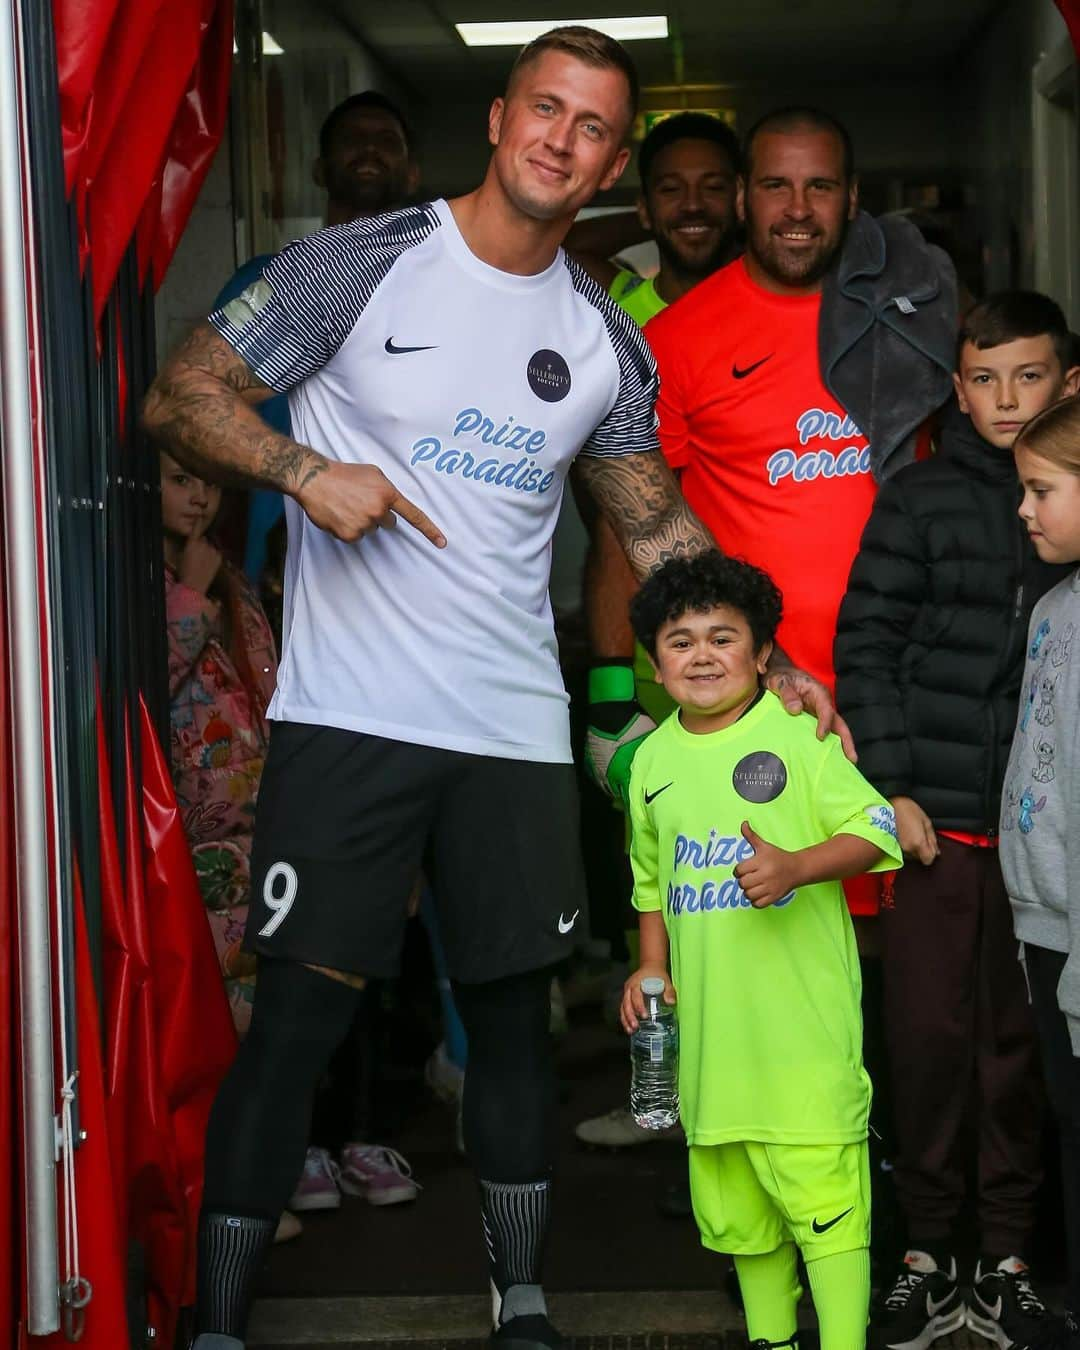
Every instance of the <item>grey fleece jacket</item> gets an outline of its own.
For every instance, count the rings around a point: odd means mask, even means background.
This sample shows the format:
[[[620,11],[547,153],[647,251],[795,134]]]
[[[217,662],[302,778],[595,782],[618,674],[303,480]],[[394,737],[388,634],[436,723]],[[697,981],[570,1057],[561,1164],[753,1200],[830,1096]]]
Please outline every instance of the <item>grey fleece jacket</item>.
[[[876,219],[860,211],[848,229],[838,262],[826,276],[823,287],[818,336],[820,369],[826,385],[870,441],[870,464],[875,480],[881,483],[914,458],[917,430],[952,394],[958,307],[956,273],[943,251],[927,243],[911,221],[891,214]]]
[[[1022,942],[1069,954],[1057,991],[1059,1005],[1066,1018],[1074,1055],[1080,1055],[1080,635],[1080,574],[1079,570],[1053,588],[1034,608],[1029,629],[1027,656],[1014,739],[1006,773],[1001,815],[1001,865],[1013,909],[1015,932]]]

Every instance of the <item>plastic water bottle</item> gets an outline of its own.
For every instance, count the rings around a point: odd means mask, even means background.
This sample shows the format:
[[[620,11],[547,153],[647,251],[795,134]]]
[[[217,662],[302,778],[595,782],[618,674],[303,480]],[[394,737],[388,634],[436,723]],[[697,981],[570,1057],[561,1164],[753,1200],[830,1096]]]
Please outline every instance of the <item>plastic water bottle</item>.
[[[663,1002],[664,980],[652,977],[641,982],[647,1013],[631,1036],[631,1063],[632,1069],[630,1107],[632,1118],[641,1127],[658,1130],[665,1129],[677,1124],[679,1117],[678,1071],[679,1065],[679,1034],[675,1007]]]

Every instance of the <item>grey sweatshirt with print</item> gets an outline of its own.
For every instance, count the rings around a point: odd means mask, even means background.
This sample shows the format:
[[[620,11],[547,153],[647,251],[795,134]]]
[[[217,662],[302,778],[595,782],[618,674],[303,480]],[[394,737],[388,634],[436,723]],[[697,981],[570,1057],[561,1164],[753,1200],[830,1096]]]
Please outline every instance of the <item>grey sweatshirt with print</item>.
[[[1058,1003],[1068,1022],[1073,1053],[1080,1056],[1080,635],[1080,570],[1057,585],[1035,606],[1030,623],[1028,649],[1015,734],[1005,779],[1001,821],[1001,864],[1012,905],[1016,935],[1023,942],[1069,954],[1058,988]]]

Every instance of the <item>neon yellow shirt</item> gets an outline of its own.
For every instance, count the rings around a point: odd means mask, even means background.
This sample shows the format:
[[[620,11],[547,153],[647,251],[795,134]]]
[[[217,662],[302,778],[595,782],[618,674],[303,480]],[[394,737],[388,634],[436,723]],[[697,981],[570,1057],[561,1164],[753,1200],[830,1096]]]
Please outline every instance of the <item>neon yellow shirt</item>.
[[[679,1000],[681,1118],[690,1145],[752,1140],[769,1143],[842,1144],[866,1138],[871,1087],[862,1063],[861,982],[855,938],[840,882],[804,886],[768,909],[752,909],[732,874],[735,865],[753,852],[739,830],[744,819],[767,842],[794,851],[846,833],[871,841],[886,853],[873,870],[889,870],[901,865],[892,809],[844,756],[838,737],[818,741],[813,717],[789,715],[776,696],[767,692],[735,724],[708,735],[691,734],[674,713],[643,743],[634,759],[630,787],[634,904],[638,910],[662,910],[670,944],[670,969]]]
[[[666,302],[658,295],[652,278],[645,278],[631,271],[624,269],[617,272],[609,287],[609,295],[641,326],[666,307]]]

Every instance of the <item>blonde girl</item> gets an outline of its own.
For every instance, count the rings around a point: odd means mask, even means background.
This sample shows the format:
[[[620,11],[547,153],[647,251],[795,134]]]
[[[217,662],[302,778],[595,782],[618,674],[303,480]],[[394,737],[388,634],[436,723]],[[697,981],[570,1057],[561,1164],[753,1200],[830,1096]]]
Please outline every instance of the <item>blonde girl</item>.
[[[1025,673],[1002,805],[1001,863],[1013,910],[1015,932],[1022,944],[1049,1098],[1060,1127],[1068,1270],[1066,1322],[1048,1330],[1061,1347],[1080,1347],[1080,957],[1080,641],[1080,570],[1075,569],[1036,604],[1030,622]],[[1013,446],[1023,494],[1019,512],[1040,557],[1046,562],[1080,564],[1080,395],[1052,405],[1024,427]]]

